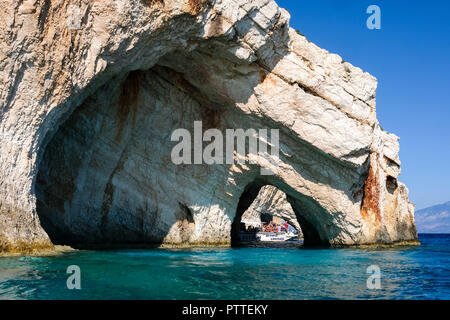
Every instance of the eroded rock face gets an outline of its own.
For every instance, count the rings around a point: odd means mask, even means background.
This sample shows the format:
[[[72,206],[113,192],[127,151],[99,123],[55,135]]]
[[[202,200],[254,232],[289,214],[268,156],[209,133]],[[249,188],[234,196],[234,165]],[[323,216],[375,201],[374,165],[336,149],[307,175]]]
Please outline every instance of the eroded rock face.
[[[80,25],[67,24],[70,3],[65,1],[2,2],[0,13],[0,250],[13,250],[51,246],[50,238],[56,243],[231,243],[233,228],[264,185],[273,185],[285,193],[303,230],[306,244],[350,245],[418,240],[414,220],[414,207],[408,200],[408,189],[397,180],[400,170],[398,138],[382,130],[376,118],[375,105],[376,78],[309,42],[288,26],[289,14],[270,0],[236,1],[179,0],[175,1],[79,1]],[[223,165],[175,165],[170,161],[171,133],[178,127],[192,131],[195,120],[202,120],[205,128],[280,129],[280,152],[277,175],[261,176],[259,170],[268,163]]]
[[[259,192],[257,197],[248,209],[244,213],[242,216],[242,221],[246,220],[261,223],[262,216],[266,215],[280,217],[286,221],[297,230],[299,238],[303,238],[300,224],[298,223],[296,215],[286,197],[284,193],[273,186],[263,186]]]

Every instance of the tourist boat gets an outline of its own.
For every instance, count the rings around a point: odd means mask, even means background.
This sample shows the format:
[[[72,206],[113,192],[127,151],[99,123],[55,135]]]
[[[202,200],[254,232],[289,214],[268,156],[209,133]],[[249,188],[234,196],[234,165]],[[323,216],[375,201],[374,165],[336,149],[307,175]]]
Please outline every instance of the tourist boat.
[[[285,232],[267,232],[263,231],[265,232],[260,232],[256,233],[256,241],[270,242],[277,241],[283,241],[296,240],[298,235],[291,231]]]
[[[276,227],[272,228],[266,226],[262,226],[261,231],[256,232],[252,232],[240,231],[240,241],[247,242],[275,242],[284,241],[297,240],[298,235],[295,232],[280,228]]]

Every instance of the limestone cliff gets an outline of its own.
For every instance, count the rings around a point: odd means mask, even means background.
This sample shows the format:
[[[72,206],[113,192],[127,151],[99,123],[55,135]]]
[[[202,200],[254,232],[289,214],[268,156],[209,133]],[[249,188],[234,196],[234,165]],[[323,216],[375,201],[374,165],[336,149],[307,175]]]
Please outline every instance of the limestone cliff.
[[[134,243],[231,243],[237,222],[264,185],[272,185],[285,192],[305,235],[305,244],[345,245],[415,241],[414,207],[408,200],[408,189],[397,180],[400,170],[398,137],[382,130],[377,121],[375,107],[376,79],[333,54],[319,48],[289,27],[289,14],[271,0],[108,0],[102,1],[27,0],[0,2],[0,250],[24,250],[47,247],[54,243],[75,244]],[[179,127],[192,131],[195,120],[201,120],[205,126],[223,131],[227,128],[280,129],[280,151],[277,174],[261,177],[260,172],[268,163],[223,165],[176,165],[170,161],[171,133]]]

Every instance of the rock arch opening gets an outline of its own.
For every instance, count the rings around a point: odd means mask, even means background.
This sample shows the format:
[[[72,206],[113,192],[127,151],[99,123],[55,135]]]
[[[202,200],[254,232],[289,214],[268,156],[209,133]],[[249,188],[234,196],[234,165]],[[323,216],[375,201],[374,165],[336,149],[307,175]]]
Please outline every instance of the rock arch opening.
[[[308,201],[313,202],[305,197],[302,202],[302,197],[293,198],[275,186],[262,181],[256,181],[251,183],[246,187],[239,200],[235,217],[233,221],[231,233],[231,242],[232,246],[239,246],[252,240],[265,241],[258,236],[253,239],[246,237],[248,227],[252,224],[258,225],[255,229],[251,229],[251,232],[265,231],[273,226],[280,228],[280,224],[278,222],[282,221],[296,230],[297,237],[295,239],[303,240],[303,244],[307,246],[319,245],[324,246],[329,245],[324,236],[319,234],[323,228],[324,224],[317,219],[313,219],[315,210],[322,210],[313,205],[312,207],[307,204]]]
[[[300,226],[289,202],[287,201],[286,194],[275,187],[267,185],[261,188],[257,197],[246,211],[243,213],[240,224],[241,232],[241,242],[247,233],[254,234],[255,238],[267,235],[267,240],[271,240],[268,237],[269,234],[274,237],[276,241],[299,240],[303,240],[303,234]],[[266,234],[263,232],[270,232],[272,233]],[[264,239],[259,239],[263,241]]]

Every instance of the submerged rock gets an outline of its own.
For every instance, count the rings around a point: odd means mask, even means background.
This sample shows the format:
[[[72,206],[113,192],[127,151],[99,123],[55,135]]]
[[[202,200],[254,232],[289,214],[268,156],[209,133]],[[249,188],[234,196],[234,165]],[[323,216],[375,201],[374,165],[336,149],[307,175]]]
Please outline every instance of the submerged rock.
[[[57,244],[159,243],[168,244],[231,244],[242,215],[264,185],[273,185],[285,193],[304,234],[305,244],[345,245],[417,241],[413,206],[409,201],[407,188],[397,180],[400,170],[398,137],[383,131],[376,118],[375,105],[376,79],[333,54],[319,48],[289,27],[289,14],[270,0],[236,1],[202,0],[170,1],[80,1],[79,8],[62,1],[11,1],[0,6],[0,251]],[[184,128],[193,133],[193,121],[202,121],[204,129],[215,128],[223,132],[228,128],[279,129],[280,152],[276,175],[261,175],[261,169],[271,165],[261,160],[258,164],[175,165],[170,157],[174,143],[170,138],[175,129]]]

